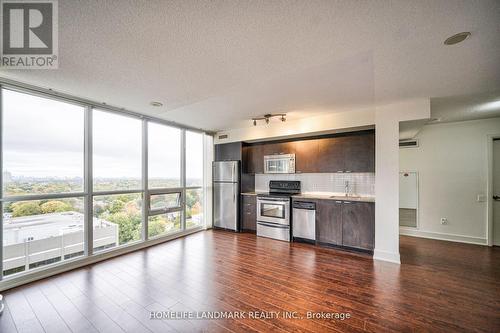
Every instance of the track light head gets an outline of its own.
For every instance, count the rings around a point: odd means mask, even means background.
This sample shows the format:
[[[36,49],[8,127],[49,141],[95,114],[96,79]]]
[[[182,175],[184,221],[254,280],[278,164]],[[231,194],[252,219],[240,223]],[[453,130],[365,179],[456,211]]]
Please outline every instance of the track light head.
[[[257,126],[257,122],[255,118],[253,121],[253,125],[256,126]]]

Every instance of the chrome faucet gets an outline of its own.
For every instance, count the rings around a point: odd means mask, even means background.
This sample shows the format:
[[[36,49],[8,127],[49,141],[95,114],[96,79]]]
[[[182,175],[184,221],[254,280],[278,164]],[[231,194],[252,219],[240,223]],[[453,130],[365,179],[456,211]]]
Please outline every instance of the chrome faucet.
[[[348,180],[346,180],[345,183],[345,196],[348,197],[349,195],[350,189],[350,185]]]

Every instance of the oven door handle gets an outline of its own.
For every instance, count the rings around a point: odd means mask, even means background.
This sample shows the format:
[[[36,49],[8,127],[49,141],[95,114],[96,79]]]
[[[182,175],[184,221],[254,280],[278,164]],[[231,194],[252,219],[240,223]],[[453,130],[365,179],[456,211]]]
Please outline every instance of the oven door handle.
[[[269,203],[273,204],[278,203],[286,204],[290,202],[288,200],[278,199],[266,198],[264,199],[258,199],[259,202],[264,203]]]
[[[268,227],[281,229],[285,229],[289,228],[289,225],[279,225],[271,223],[262,222],[258,221],[257,224]]]

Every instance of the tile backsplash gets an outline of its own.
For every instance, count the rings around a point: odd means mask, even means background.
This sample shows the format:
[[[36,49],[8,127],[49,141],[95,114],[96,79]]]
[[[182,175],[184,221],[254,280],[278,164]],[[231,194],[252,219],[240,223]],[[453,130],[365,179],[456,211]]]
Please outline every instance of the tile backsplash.
[[[349,181],[351,192],[354,195],[375,196],[375,173],[299,173],[295,174],[255,174],[255,191],[269,191],[269,180],[296,180],[301,181],[301,188],[303,193],[344,193],[345,181]]]

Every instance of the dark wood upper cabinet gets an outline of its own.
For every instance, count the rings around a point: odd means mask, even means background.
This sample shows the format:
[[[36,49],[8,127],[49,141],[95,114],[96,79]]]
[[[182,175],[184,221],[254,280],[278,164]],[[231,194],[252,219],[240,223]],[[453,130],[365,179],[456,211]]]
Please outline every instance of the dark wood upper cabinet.
[[[373,132],[363,132],[350,135],[320,139],[319,149],[318,164],[319,172],[375,172],[375,136]]]
[[[318,167],[319,151],[319,144],[320,140],[316,139],[306,140],[296,141],[295,143],[296,173],[308,173],[321,172]]]
[[[342,245],[342,204],[332,200],[316,200],[316,241],[319,243],[333,245]]]
[[[296,154],[296,173],[323,173],[346,172],[375,172],[375,135],[373,131],[363,131],[365,132],[352,133],[334,136],[285,142],[273,142],[253,144],[247,146],[243,146],[243,171],[250,174],[260,173],[264,172],[264,155],[289,154]]]
[[[233,143],[219,144],[215,145],[215,161],[242,160],[242,143],[240,142],[235,142]]]
[[[244,167],[244,172],[250,174],[263,173],[264,168],[263,155],[263,145],[253,145],[244,147],[244,156],[245,160]]]
[[[268,155],[287,154],[294,154],[295,152],[295,143],[296,142],[293,141],[289,142],[273,142],[262,145],[263,155]]]
[[[343,140],[343,149],[344,171],[349,172],[375,172],[375,133],[363,133],[361,134],[343,137],[347,140]]]
[[[349,247],[366,250],[374,250],[375,225],[375,207],[374,203],[364,202],[344,202],[342,205],[342,245]]]
[[[345,141],[348,141],[347,137],[333,137],[331,138],[325,138],[319,140],[319,145],[317,163],[318,172],[342,172],[345,170],[344,155],[344,149]]]

